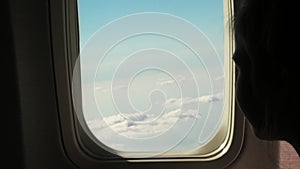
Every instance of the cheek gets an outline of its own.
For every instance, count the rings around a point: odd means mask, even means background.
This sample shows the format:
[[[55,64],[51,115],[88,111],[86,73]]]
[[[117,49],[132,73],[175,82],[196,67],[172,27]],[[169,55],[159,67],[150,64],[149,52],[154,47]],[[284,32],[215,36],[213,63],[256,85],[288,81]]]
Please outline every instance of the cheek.
[[[242,69],[240,69],[236,80],[236,99],[237,103],[241,110],[244,114],[247,119],[251,124],[254,129],[258,131],[263,129],[264,113],[264,109],[262,105],[258,102],[256,97],[253,94],[253,86],[251,86],[250,74],[249,72]]]
[[[255,73],[251,71],[255,69],[251,66],[252,63],[250,58],[248,54],[242,48],[238,48],[240,49],[236,50],[235,54],[233,58],[236,64],[237,69],[236,88],[236,101],[241,110],[256,132],[257,134],[263,132],[265,127],[264,126],[264,118],[265,120],[264,106],[259,102],[257,97],[255,96],[254,91],[256,94],[257,90],[253,84],[254,84],[251,80],[254,74]]]

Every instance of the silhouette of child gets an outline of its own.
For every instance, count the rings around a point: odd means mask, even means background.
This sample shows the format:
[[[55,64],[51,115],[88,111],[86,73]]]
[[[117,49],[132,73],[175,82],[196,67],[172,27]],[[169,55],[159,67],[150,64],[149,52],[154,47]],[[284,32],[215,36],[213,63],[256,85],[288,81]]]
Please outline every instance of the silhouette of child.
[[[236,42],[236,49],[233,58],[237,67],[236,94],[236,99],[239,106],[247,119],[250,123],[256,136],[261,139],[266,140],[284,140],[290,143],[300,156],[300,117],[300,86],[299,81],[300,75],[300,65],[298,61],[299,52],[298,39],[300,30],[298,24],[299,20],[296,7],[298,5],[291,3],[286,3],[290,1],[270,0],[242,0],[238,6],[234,19],[234,27]]]

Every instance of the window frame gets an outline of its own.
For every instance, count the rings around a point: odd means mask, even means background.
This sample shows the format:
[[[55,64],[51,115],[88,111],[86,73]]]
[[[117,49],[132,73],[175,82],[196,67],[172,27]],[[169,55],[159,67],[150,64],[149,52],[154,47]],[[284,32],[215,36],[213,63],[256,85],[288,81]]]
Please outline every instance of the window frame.
[[[53,56],[56,86],[59,109],[59,114],[62,139],[62,144],[68,157],[78,166],[82,168],[88,167],[90,169],[106,166],[109,167],[122,165],[125,168],[140,167],[139,161],[151,167],[159,167],[157,165],[174,164],[174,168],[186,167],[195,168],[201,167],[222,168],[230,164],[238,155],[241,149],[243,143],[245,126],[245,119],[236,106],[234,97],[230,98],[231,103],[229,109],[233,113],[231,117],[230,144],[221,150],[219,155],[213,155],[213,157],[172,157],[149,159],[135,159],[123,158],[112,154],[100,148],[95,148],[95,144],[84,132],[75,116],[73,105],[71,88],[73,67],[78,56],[79,45],[77,11],[77,0],[54,0],[50,2],[51,31]],[[228,31],[229,34],[225,40],[225,55],[231,56],[234,50],[234,40],[232,31]],[[234,69],[235,65],[231,59],[224,59],[229,63],[223,64],[228,66],[230,75],[228,80],[234,84],[235,74]],[[229,20],[233,15],[233,0],[224,0],[224,5],[229,5],[225,8],[231,11],[225,11],[225,20]],[[234,86],[228,91],[234,96]],[[232,30],[231,24],[226,24],[228,30]],[[99,158],[99,153],[106,156],[103,157]]]

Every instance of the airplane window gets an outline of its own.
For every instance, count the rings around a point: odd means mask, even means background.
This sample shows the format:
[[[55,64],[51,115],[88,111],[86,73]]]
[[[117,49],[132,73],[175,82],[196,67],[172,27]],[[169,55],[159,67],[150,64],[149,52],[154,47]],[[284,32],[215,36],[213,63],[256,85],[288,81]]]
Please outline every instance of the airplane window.
[[[75,110],[77,115],[84,117],[80,121],[84,130],[97,145],[110,153],[127,158],[182,157],[204,157],[218,153],[230,145],[233,127],[233,105],[232,100],[233,76],[230,58],[228,51],[229,41],[227,10],[222,0],[211,1],[185,0],[166,1],[152,0],[102,0],[98,1],[84,0],[78,0],[78,10],[80,53],[74,69],[80,69],[80,87],[82,110]],[[78,95],[75,90],[73,97]]]

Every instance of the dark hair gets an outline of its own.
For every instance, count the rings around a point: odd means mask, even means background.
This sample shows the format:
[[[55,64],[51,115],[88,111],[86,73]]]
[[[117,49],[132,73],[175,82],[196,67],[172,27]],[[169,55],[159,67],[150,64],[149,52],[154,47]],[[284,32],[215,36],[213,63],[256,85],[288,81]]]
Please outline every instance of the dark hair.
[[[262,134],[266,135],[272,131],[279,130],[280,127],[277,122],[283,118],[291,118],[295,122],[296,115],[295,110],[298,105],[297,101],[299,97],[299,83],[296,77],[299,77],[299,67],[295,57],[300,52],[296,51],[298,42],[295,43],[293,37],[299,36],[299,29],[296,28],[295,24],[298,20],[295,8],[296,4],[286,3],[286,1],[272,0],[242,0],[237,7],[234,19],[234,28],[236,40],[236,48],[242,48],[249,57],[249,64],[251,68],[251,86],[255,89],[253,94],[259,103],[263,103],[265,110],[264,118],[262,121],[265,130]],[[276,97],[280,93],[281,98]],[[284,112],[286,114],[279,114]]]

